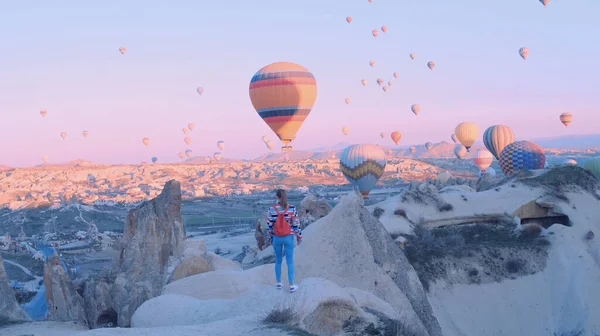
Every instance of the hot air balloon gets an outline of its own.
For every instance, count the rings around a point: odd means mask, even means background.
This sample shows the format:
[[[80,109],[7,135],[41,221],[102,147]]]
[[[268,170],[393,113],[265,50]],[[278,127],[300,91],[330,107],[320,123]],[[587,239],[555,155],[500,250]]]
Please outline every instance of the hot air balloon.
[[[388,32],[387,31],[387,25],[386,27],[385,25],[381,27],[381,31],[384,33]]]
[[[120,47],[119,50],[121,54],[125,54],[126,50],[126,48],[124,47]]]
[[[222,158],[222,154],[220,152],[216,152],[213,154],[213,158],[214,157],[216,161],[220,161]]]
[[[375,66],[376,62],[372,60],[369,62],[369,64],[372,68],[373,67]]]
[[[296,136],[298,130],[310,112],[317,96],[317,85],[313,74],[300,65],[288,62],[278,62],[266,66],[259,70],[253,77],[250,83],[249,91],[252,104],[260,116],[281,140],[284,145],[282,152],[293,149],[289,144]]]
[[[393,75],[395,79],[396,77],[396,80],[399,76],[398,72],[394,72]]]
[[[373,29],[375,30],[372,30],[372,33],[373,37],[377,38],[375,37],[377,37],[379,33],[377,29]]]
[[[393,131],[390,135],[391,138],[393,142],[394,142],[397,146],[402,137],[402,135],[401,133],[397,131]]]
[[[193,150],[188,149],[185,151],[185,155],[189,158],[191,158],[193,152],[191,151]]]
[[[344,135],[347,135],[349,132],[349,128],[347,126],[343,126],[345,127],[342,127],[342,131]]]
[[[40,111],[40,115],[43,117],[45,117],[47,113],[47,110],[43,109],[41,110]]]
[[[60,133],[61,138],[64,140],[66,138],[67,134],[67,132],[64,132],[64,131]]]
[[[576,160],[570,159],[566,160],[565,159],[564,165],[572,165],[576,166],[578,164]]]
[[[384,150],[380,146],[368,144],[351,145],[344,149],[340,156],[340,168],[343,174],[352,185],[365,197],[368,195],[384,172],[386,164],[386,156]]]
[[[347,23],[351,23],[352,22],[352,18],[353,17],[350,16],[346,17],[346,19]]]
[[[268,140],[269,142],[269,140],[268,136],[264,135],[263,137],[262,135],[262,141],[266,143]]]
[[[185,137],[184,140],[184,141],[188,146],[191,142],[193,140],[189,137]]]
[[[388,86],[392,86],[392,82],[390,81],[388,81]]]
[[[433,144],[431,142],[427,142],[426,141],[425,146],[428,152],[433,146]]]
[[[496,176],[496,170],[494,168],[490,167],[489,168],[488,167],[483,175],[483,176],[487,178],[492,178]]]
[[[529,54],[529,52],[528,48],[524,47],[523,47],[519,49],[519,55],[524,59],[522,60],[526,60]]]
[[[379,86],[382,86],[383,82],[383,79],[379,78],[378,77],[377,81],[376,81]]]
[[[156,157],[152,157],[151,159],[152,163],[156,163],[158,160],[158,158]]]
[[[451,134],[451,140],[455,143],[457,143],[457,140],[455,134],[453,134],[455,133]]]
[[[48,156],[47,155],[43,155],[42,158],[42,160],[45,164],[48,160]]]
[[[372,3],[372,0],[368,0],[369,3]]]
[[[186,127],[182,128],[182,131],[184,135],[187,134],[188,130],[188,128],[184,128]]]
[[[386,133],[382,132],[381,131],[380,136],[383,140],[384,137],[385,139]]]
[[[224,148],[225,142],[221,140],[217,142],[217,145],[220,150],[223,150]]]
[[[420,112],[421,108],[419,104],[414,104],[411,106],[411,110],[417,117],[419,113]]]
[[[565,125],[565,127],[569,125],[572,121],[573,117],[571,113],[567,112],[565,112],[561,114],[559,118],[561,122]]]
[[[507,126],[503,125],[494,125],[487,128],[483,135],[483,141],[486,148],[491,152],[494,157],[498,160],[500,159],[500,155],[502,151],[506,146],[514,141],[514,134],[511,129]]]
[[[150,139],[146,137],[145,136],[142,140],[142,141],[145,146],[148,146],[149,144]]]
[[[195,127],[193,123],[189,123],[188,126],[189,130],[192,131],[193,131],[194,127]]]
[[[211,162],[211,158],[209,157],[205,157],[205,161],[206,163],[210,163]]]
[[[545,155],[543,149],[536,144],[528,141],[516,141],[518,142],[513,142],[508,145],[502,150],[499,161],[499,164],[504,174],[508,176],[519,170],[527,170],[540,169],[544,168],[545,162]]]
[[[494,157],[490,151],[483,149],[479,149],[476,153],[473,159],[474,164],[479,168],[482,173],[486,173],[484,172],[489,168],[493,161]]]
[[[183,152],[179,152],[178,155],[180,158],[180,159],[184,159],[185,155],[185,153]]]
[[[467,153],[467,149],[463,145],[459,143],[460,144],[456,144],[454,148],[454,153],[457,158],[462,160],[466,155]]]
[[[89,134],[87,130],[83,130],[82,133],[83,137],[86,138],[87,138],[88,134]]]
[[[388,91],[388,86],[383,86],[382,89],[385,93],[386,92]]]
[[[350,99],[349,98],[345,98],[345,103],[348,104],[350,103]]]
[[[546,7],[549,2],[549,0],[539,0],[540,3],[543,4],[544,7]]]
[[[200,95],[202,95],[204,92],[204,88],[202,87],[198,87],[197,89],[197,93]]]
[[[416,57],[416,53],[410,53],[410,58],[414,60]]]
[[[468,152],[470,148],[477,139],[478,138],[479,130],[477,125],[471,122],[462,122],[456,126],[454,133],[458,141],[466,147]]]
[[[413,154],[416,152],[416,148],[413,146],[412,145],[409,149],[409,151],[412,155]]]
[[[361,84],[364,86],[368,85],[367,84],[367,80],[363,79],[362,81],[361,79]]]
[[[600,157],[595,157],[597,158],[592,158],[583,164],[583,168],[591,173],[594,177],[600,181]]]
[[[435,62],[433,61],[429,61],[427,64],[427,65],[430,70],[434,70],[433,69],[435,66]]]
[[[269,140],[265,142],[265,144],[269,150],[272,150],[273,146],[274,146],[272,141]]]

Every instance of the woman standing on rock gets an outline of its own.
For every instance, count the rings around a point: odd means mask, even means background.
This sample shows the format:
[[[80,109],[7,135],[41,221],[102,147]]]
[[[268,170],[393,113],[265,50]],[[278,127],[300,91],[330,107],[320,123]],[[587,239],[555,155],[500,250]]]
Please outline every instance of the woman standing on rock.
[[[285,249],[286,262],[288,271],[289,292],[293,292],[298,288],[294,283],[294,265],[293,261],[294,251],[294,236],[296,237],[298,246],[302,241],[302,235],[296,210],[294,206],[287,203],[287,192],[283,189],[278,189],[276,195],[278,199],[278,203],[269,208],[267,218],[267,231],[269,240],[273,246],[275,254],[275,266],[276,286],[277,290],[282,288],[281,279],[281,273],[283,254]]]

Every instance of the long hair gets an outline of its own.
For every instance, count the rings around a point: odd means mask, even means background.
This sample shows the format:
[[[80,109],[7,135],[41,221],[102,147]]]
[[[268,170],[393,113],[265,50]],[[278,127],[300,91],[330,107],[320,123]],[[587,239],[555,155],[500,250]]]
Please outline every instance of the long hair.
[[[288,206],[287,199],[287,194],[286,190],[282,189],[278,189],[276,193],[276,195],[279,199],[280,203],[279,201],[280,206],[284,209]]]

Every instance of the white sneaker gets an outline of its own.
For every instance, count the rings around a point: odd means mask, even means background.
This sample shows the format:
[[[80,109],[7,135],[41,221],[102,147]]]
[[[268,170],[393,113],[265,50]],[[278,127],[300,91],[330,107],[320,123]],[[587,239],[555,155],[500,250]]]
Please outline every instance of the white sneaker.
[[[292,284],[289,289],[290,293],[293,292],[295,292],[298,287],[298,286]]]
[[[281,288],[282,290],[282,284],[281,283],[277,283],[276,285],[276,289],[280,290]]]

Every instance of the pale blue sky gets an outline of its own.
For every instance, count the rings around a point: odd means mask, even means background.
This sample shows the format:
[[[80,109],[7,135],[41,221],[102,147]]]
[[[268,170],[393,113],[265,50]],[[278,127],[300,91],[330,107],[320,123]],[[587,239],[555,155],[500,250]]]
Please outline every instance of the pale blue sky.
[[[117,163],[148,161],[155,155],[163,162],[177,161],[177,152],[186,150],[181,129],[189,122],[196,123],[191,147],[195,155],[210,155],[217,150],[216,141],[226,141],[225,157],[255,157],[266,152],[260,136],[276,137],[254,111],[247,94],[250,78],[260,68],[275,61],[291,61],[307,67],[316,76],[319,94],[313,110],[291,145],[300,150],[339,142],[392,144],[390,139],[381,140],[378,133],[398,130],[404,134],[401,145],[447,140],[458,122],[471,121],[480,125],[480,134],[490,124],[503,123],[512,127],[518,139],[569,134],[599,133],[600,71],[595,64],[600,57],[600,2],[595,0],[552,0],[546,9],[536,0],[477,1],[415,0],[368,0],[174,1],[35,1],[19,0],[0,3],[0,142],[0,165],[37,165],[45,153],[52,162],[62,162],[80,157],[98,162]],[[377,77],[390,81],[395,70],[401,75],[386,94],[375,84]],[[575,119],[567,129],[557,120],[560,112],[573,112]],[[389,31],[373,39],[370,31],[387,24]],[[519,57],[518,49],[525,45],[531,52],[526,62]],[[417,118],[410,111],[410,104],[419,103],[423,109]],[[430,59],[438,64],[432,72],[425,65]],[[206,89],[203,97],[194,92],[199,85]],[[146,149],[140,139],[150,137],[151,145]],[[344,137],[340,129],[347,124],[351,133]],[[80,133],[84,128],[91,133],[85,141]],[[38,114],[41,108],[49,110],[45,119]],[[128,50],[124,56],[117,51],[122,44]],[[59,135],[62,130],[69,134],[64,142]],[[360,85],[362,78],[369,80],[367,88]],[[350,106],[343,103],[346,96],[352,99]],[[414,61],[408,57],[410,52],[418,54]],[[347,15],[354,17],[350,25],[345,20]],[[369,67],[369,60],[376,60],[375,68]]]

